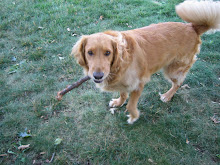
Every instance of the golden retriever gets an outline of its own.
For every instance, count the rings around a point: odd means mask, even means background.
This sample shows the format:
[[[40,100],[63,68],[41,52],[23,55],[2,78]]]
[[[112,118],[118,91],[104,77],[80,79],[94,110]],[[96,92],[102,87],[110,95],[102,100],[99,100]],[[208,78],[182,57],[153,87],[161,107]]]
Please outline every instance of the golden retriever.
[[[186,1],[176,6],[176,12],[181,18],[190,23],[185,23],[171,22],[155,24],[137,29],[125,31],[107,31],[105,32],[82,36],[74,46],[72,51],[77,61],[84,69],[84,73],[90,77],[95,82],[97,87],[105,91],[116,91],[120,92],[120,97],[110,101],[109,106],[114,107],[122,106],[130,93],[130,97],[126,107],[129,113],[128,123],[131,124],[137,120],[140,115],[137,106],[138,100],[146,83],[150,81],[151,75],[161,69],[163,69],[165,76],[172,84],[171,89],[165,93],[160,95],[161,101],[166,102],[170,100],[183,82],[188,71],[196,60],[196,54],[199,53],[201,42],[200,36],[205,32],[211,29],[220,29],[220,2],[204,1]]]

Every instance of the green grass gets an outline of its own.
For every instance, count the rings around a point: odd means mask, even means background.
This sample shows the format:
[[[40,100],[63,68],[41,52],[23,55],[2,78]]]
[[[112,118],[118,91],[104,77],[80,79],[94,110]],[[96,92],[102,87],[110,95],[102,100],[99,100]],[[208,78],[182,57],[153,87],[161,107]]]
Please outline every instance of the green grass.
[[[169,104],[160,102],[158,93],[167,91],[170,87],[169,83],[165,80],[160,72],[152,76],[152,81],[146,85],[138,106],[141,112],[141,117],[135,124],[131,125],[126,124],[125,106],[119,109],[115,115],[110,114],[107,104],[112,97],[118,97],[117,93],[106,93],[98,91],[92,82],[87,82],[78,88],[69,93],[58,103],[55,98],[56,92],[83,76],[82,71],[73,58],[69,56],[72,47],[81,34],[89,34],[106,30],[126,30],[140,27],[155,23],[170,21],[181,21],[175,13],[174,6],[182,0],[159,0],[155,3],[144,0],[105,0],[101,1],[89,0],[9,0],[0,2],[0,85],[1,89],[0,96],[0,164],[44,164],[49,161],[54,153],[53,164],[60,164],[145,164],[205,164],[218,164],[220,160],[220,147],[219,124],[215,124],[210,118],[215,115],[219,120],[220,85],[219,81],[220,73],[220,33],[202,36],[203,44],[197,61],[192,68],[184,83],[189,85],[191,89],[180,89]],[[22,151],[18,150],[18,146],[30,144],[30,148]],[[22,137],[18,135],[22,132],[30,133],[31,137]],[[57,138],[63,139],[60,144],[54,145]],[[103,16],[103,20],[99,20],[100,16]]]

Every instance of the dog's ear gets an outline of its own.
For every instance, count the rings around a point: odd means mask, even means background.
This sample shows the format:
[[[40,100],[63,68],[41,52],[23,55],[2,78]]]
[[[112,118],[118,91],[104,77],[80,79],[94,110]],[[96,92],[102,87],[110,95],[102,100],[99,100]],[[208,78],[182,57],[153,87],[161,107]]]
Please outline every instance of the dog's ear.
[[[114,49],[112,64],[112,69],[117,72],[120,68],[120,63],[123,62],[127,63],[132,60],[132,55],[134,51],[134,48],[135,42],[133,38],[124,34],[122,34],[122,37],[118,37],[117,39],[113,40],[112,41],[113,51]]]
[[[119,56],[120,56],[119,47],[117,42],[112,40],[113,53],[113,57],[111,65],[111,69],[113,72],[117,72],[120,68],[120,60],[121,60]]]
[[[72,54],[75,58],[78,64],[82,66],[83,67],[87,67],[87,64],[85,56],[85,47],[87,40],[87,36],[82,36],[76,43],[73,47],[72,49],[71,56]]]

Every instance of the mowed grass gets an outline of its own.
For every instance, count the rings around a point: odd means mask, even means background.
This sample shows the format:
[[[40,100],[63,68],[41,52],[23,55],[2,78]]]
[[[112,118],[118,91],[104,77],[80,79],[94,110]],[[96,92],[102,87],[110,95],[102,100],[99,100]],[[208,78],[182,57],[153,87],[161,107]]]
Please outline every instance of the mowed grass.
[[[152,76],[152,81],[146,85],[138,104],[141,114],[140,119],[132,125],[128,125],[124,105],[113,115],[109,112],[108,103],[112,97],[118,97],[118,93],[110,93],[100,92],[90,80],[64,96],[62,101],[58,102],[55,98],[57,91],[76,81],[83,76],[82,70],[70,55],[71,49],[73,45],[81,35],[108,30],[126,30],[146,26],[153,23],[172,21],[183,21],[176,15],[174,6],[182,0],[159,0],[155,1],[137,0],[105,0],[101,1],[89,0],[9,0],[0,2],[0,85],[1,89],[0,96],[0,164],[45,164],[50,161],[55,164],[132,164],[136,165],[151,164],[205,164],[218,164],[220,160],[220,151],[219,124],[213,122],[212,117],[219,122],[220,96],[220,33],[202,36],[203,44],[197,61],[190,71],[184,83],[191,88],[179,89],[170,103],[162,103],[159,99],[159,92],[164,93],[170,88],[170,84],[164,79],[161,72]],[[18,146],[30,144],[29,148],[19,151]],[[55,139],[62,139],[61,143],[55,144]],[[26,137],[21,135],[22,132],[30,135]]]

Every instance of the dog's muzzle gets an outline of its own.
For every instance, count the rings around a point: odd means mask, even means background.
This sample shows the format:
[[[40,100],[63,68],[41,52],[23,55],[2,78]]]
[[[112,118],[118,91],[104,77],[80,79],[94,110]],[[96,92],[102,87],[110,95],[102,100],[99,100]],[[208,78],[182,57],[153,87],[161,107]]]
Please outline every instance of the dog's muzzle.
[[[94,79],[92,80],[96,83],[101,83],[103,81],[104,73],[102,72],[94,72],[93,75]]]

